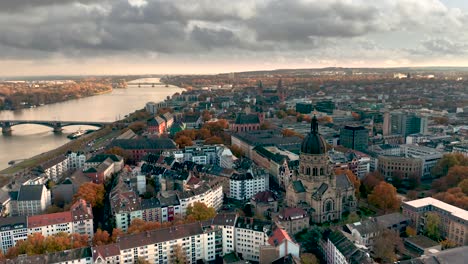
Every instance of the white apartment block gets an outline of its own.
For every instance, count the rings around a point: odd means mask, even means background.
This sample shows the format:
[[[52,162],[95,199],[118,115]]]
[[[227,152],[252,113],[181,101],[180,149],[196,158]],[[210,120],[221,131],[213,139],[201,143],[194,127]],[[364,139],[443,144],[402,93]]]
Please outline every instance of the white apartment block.
[[[51,195],[49,190],[43,185],[21,185],[18,192],[11,192],[10,211],[13,216],[20,215],[35,215],[43,213],[50,204],[51,206]]]
[[[9,248],[15,246],[17,241],[27,239],[28,234],[27,225],[27,216],[18,216],[12,217],[0,218],[0,248],[4,255]]]
[[[229,181],[230,189],[229,197],[238,200],[245,200],[249,199],[253,196],[258,193],[269,189],[269,177],[268,173],[264,173],[260,170],[257,172],[249,172],[241,174],[236,173],[232,175]]]
[[[71,170],[79,169],[84,167],[86,160],[86,156],[82,153],[76,152],[72,152],[67,156],[68,158],[68,169]]]
[[[266,263],[289,254],[298,257],[300,250],[299,245],[293,242],[290,237],[283,229],[273,229],[272,223],[256,219],[244,218],[239,218],[234,214],[219,214],[210,220],[148,231],[136,234],[126,235],[119,237],[116,243],[100,246],[65,251],[39,256],[34,256],[37,261],[32,263],[90,263],[107,264],[136,263],[139,259],[152,263],[168,264],[175,262],[177,256],[182,263],[212,262],[219,256],[235,252],[245,260]],[[268,258],[268,262],[261,262],[260,256]]]
[[[246,260],[253,261],[260,261],[260,247],[268,244],[268,231],[271,230],[271,223],[252,218],[239,217],[236,222],[234,233],[235,235],[235,251],[240,255]]]
[[[221,185],[211,187],[207,185],[203,185],[193,190],[181,192],[178,195],[181,207],[181,217],[185,217],[188,205],[192,205],[196,202],[201,202],[205,203],[208,207],[212,207],[218,210],[221,208],[223,201],[224,196]]]
[[[93,225],[93,216],[91,207],[85,200],[81,199],[72,205],[70,211],[48,214],[29,216],[28,219],[28,234],[40,233],[45,237],[53,235],[62,232],[70,234],[75,233],[83,235],[88,235],[91,241],[94,234]]]
[[[164,229],[156,230],[133,235],[124,236],[120,238],[118,243],[120,248],[121,263],[135,263],[139,258],[147,261],[150,263],[173,263],[176,257],[174,252],[178,246],[185,258],[185,263],[195,263],[199,260],[203,260],[210,261],[215,259],[215,233],[214,229],[202,227],[199,223],[193,223],[177,227],[177,226]]]
[[[57,182],[62,174],[64,174],[68,169],[69,168],[68,163],[68,158],[64,156],[61,156],[49,161],[42,165],[43,169],[44,169],[44,173],[47,177],[47,178]]]

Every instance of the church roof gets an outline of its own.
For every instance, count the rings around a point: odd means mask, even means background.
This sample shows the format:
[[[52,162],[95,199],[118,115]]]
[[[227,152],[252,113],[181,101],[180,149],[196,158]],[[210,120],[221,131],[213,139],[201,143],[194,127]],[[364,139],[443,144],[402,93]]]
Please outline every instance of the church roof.
[[[325,154],[326,152],[326,143],[319,133],[318,128],[318,122],[316,116],[314,116],[311,123],[311,131],[305,138],[302,143],[301,148],[301,152],[307,154],[315,154],[313,155],[321,154]]]
[[[346,174],[342,174],[340,175],[336,175],[336,185],[338,189],[347,189],[351,187],[353,185]]]
[[[301,181],[294,181],[293,180],[292,185],[294,189],[294,191],[298,193],[305,192],[305,189]]]
[[[254,114],[242,114],[242,113],[238,115],[235,121],[235,124],[259,124],[260,122],[258,115]]]
[[[322,183],[318,189],[314,192],[312,196],[315,198],[321,197],[327,190],[328,188],[328,184],[324,183]]]

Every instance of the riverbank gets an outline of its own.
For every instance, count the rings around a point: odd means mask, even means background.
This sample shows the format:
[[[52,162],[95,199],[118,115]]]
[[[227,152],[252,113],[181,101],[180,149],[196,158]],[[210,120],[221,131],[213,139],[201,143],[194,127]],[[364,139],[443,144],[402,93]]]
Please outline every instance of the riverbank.
[[[157,102],[164,101],[167,97],[183,91],[181,88],[172,86],[166,87],[160,85],[156,87],[147,86],[138,88],[131,85],[126,89],[115,89],[110,93],[57,103],[35,108],[30,108],[17,111],[0,111],[0,120],[56,120],[100,122],[113,122],[124,119],[128,115],[145,106],[148,101],[152,101]],[[13,160],[17,161],[16,166],[20,164],[19,160],[24,160],[45,153],[69,143],[68,135],[80,129],[94,129],[94,127],[80,125],[63,127],[62,133],[54,133],[50,127],[39,125],[24,124],[11,127],[13,132],[9,135],[4,135],[0,134],[0,171],[9,169],[8,163]],[[24,167],[29,167],[28,163],[23,163]],[[11,171],[6,171],[10,175]]]
[[[56,82],[58,81],[14,82],[4,82],[0,83],[0,110],[17,110],[38,107],[71,100],[109,93],[113,91],[113,82],[109,79],[81,79],[83,80],[65,81]]]
[[[112,127],[106,127],[91,133],[83,136],[79,138],[69,142],[62,146],[47,152],[40,154],[28,159],[22,161],[5,169],[0,171],[0,176],[13,176],[21,171],[29,169],[39,165],[51,159],[61,155],[65,155],[69,151],[78,151],[85,147],[87,143],[107,135],[112,132]]]

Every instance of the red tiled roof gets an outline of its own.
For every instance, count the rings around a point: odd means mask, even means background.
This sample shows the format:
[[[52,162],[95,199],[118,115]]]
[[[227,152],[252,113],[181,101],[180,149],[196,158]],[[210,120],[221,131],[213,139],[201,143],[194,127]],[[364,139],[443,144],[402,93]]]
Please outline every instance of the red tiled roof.
[[[28,228],[32,228],[44,226],[51,225],[66,223],[72,222],[72,215],[70,211],[66,212],[62,212],[49,214],[39,215],[29,216],[28,219]]]
[[[280,212],[280,217],[282,217],[282,219],[288,219],[288,220],[292,217],[302,216],[306,215],[306,213],[303,209],[299,208],[286,208]]]
[[[261,202],[266,203],[276,201],[277,199],[276,195],[273,192],[269,191],[263,191],[258,193],[252,198],[252,199],[257,202]]]
[[[77,220],[81,220],[92,219],[93,215],[91,205],[87,203],[84,199],[80,199],[74,203],[71,207],[70,210],[75,221]]]
[[[200,183],[201,180],[199,178],[192,176],[194,177],[191,177],[187,183],[189,185],[195,185],[199,183]]]
[[[118,244],[107,244],[109,245],[96,246],[92,248],[93,250],[93,260],[95,260],[99,257],[101,257],[104,259],[111,257],[120,255],[120,249]]]
[[[282,243],[285,239],[288,240],[292,241],[292,240],[289,235],[284,229],[280,228],[276,228],[273,232],[272,236],[268,239],[268,243],[273,246],[276,246]]]

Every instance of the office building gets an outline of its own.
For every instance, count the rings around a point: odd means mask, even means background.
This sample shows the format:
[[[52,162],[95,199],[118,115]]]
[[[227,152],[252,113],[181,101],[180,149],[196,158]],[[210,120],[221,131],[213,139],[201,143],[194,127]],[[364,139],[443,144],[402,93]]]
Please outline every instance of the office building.
[[[360,151],[364,151],[367,150],[369,134],[369,132],[365,127],[361,126],[345,126],[340,132],[340,144],[345,147],[348,148]]]

